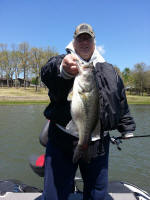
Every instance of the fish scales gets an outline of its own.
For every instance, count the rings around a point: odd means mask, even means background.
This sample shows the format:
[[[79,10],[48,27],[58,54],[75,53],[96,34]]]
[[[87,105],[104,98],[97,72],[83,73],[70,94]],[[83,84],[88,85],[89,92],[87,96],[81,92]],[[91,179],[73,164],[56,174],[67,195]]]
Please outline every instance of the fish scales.
[[[85,153],[86,155],[88,151],[88,145],[91,139],[91,137],[92,133],[98,122],[98,110],[99,106],[98,102],[99,102],[98,98],[98,94],[95,77],[94,72],[94,67],[92,63],[87,65],[81,66],[79,66],[79,73],[75,78],[73,88],[73,92],[71,106],[71,111],[72,119],[75,124],[76,125],[79,136],[79,140],[73,156],[73,162],[76,163],[81,157],[85,157]]]

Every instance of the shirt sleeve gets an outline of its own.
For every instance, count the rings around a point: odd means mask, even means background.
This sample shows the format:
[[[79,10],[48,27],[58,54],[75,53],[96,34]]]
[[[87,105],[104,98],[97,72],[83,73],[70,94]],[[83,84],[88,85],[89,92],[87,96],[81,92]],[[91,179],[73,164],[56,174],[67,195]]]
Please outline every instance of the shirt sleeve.
[[[72,75],[66,72],[63,68],[62,64],[61,62],[60,69],[60,76],[64,78],[65,79],[71,79],[75,77],[75,76]]]
[[[121,79],[119,75],[118,78],[118,85],[120,92],[120,107],[121,113],[120,118],[117,129],[119,129],[117,130],[123,134],[130,133],[133,131],[135,131],[136,125],[133,118],[130,113],[130,110],[128,105],[126,96],[125,89],[122,79]]]
[[[41,72],[41,79],[43,83],[47,86],[49,90],[49,94],[51,101],[59,102],[66,101],[67,99],[68,94],[72,87],[74,78],[70,79],[65,79],[61,76],[60,71],[60,67],[62,60],[63,59],[65,55],[60,55],[58,56],[53,57],[42,67]]]

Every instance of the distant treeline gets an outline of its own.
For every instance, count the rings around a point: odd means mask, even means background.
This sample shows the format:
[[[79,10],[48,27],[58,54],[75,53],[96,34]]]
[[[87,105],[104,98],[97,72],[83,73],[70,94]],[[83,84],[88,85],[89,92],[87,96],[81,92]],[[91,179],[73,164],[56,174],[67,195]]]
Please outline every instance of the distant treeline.
[[[24,87],[26,87],[27,80],[28,81],[29,81],[36,85],[40,85],[41,84],[40,75],[41,67],[53,56],[57,55],[58,53],[53,49],[48,46],[47,48],[43,49],[44,48],[30,47],[30,46],[27,42],[23,42],[18,45],[12,45],[10,49],[8,51],[7,44],[0,44],[0,80],[2,80],[6,79],[7,80],[7,84],[6,84],[9,88],[10,84],[10,80],[16,79],[13,86],[17,87],[19,77],[20,79],[21,77],[24,81]]]
[[[119,68],[116,65],[115,68],[118,73],[122,78],[126,89],[131,92],[129,93],[131,94],[142,95],[143,97],[143,94],[148,95],[150,95],[150,66],[148,66],[143,62],[139,63],[138,63],[133,66],[133,70],[130,70],[128,67],[126,68],[121,72]]]
[[[26,87],[28,82],[29,82],[37,86],[37,85],[41,85],[41,81],[40,76],[41,67],[53,56],[58,55],[57,51],[48,46],[47,48],[43,49],[44,48],[31,47],[27,42],[23,42],[18,45],[12,45],[10,50],[9,48],[8,50],[7,44],[0,44],[0,86],[3,86],[2,81],[2,80],[6,80],[6,86],[13,86],[18,87],[18,82],[19,78],[22,78],[24,82],[24,87]],[[134,65],[132,70],[131,70],[127,67],[121,72],[119,68],[116,66],[114,66],[117,72],[119,73],[123,80],[125,86],[127,90],[129,90],[131,94],[143,95],[144,93],[148,95],[150,95],[150,66],[148,66],[143,62]],[[10,85],[10,81],[12,81],[13,79],[13,85]]]

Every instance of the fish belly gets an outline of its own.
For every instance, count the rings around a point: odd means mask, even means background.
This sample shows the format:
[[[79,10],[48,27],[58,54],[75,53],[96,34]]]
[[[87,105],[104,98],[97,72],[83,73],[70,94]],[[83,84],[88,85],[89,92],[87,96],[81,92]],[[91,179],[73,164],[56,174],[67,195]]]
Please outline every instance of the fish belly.
[[[79,139],[77,147],[75,151],[74,158],[73,157],[74,162],[78,162],[76,161],[81,157],[82,157],[83,152],[88,148],[89,140],[90,142],[92,132],[97,124],[98,116],[98,96],[96,88],[94,88],[96,89],[89,92],[81,92],[78,90],[73,91],[73,95],[72,99],[71,110],[72,119],[74,122],[77,128],[79,136]]]

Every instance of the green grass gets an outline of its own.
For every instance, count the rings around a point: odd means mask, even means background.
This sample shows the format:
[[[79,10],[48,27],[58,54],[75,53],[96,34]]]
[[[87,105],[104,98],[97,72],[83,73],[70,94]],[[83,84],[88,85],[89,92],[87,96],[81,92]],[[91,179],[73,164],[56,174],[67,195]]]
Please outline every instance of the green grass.
[[[39,105],[43,104],[46,105],[50,102],[46,101],[41,101],[43,100],[39,101],[0,101],[0,105],[34,105],[41,104]]]
[[[132,95],[127,95],[127,99],[129,104],[150,104],[150,96],[138,96],[134,95],[136,96]]]
[[[48,90],[44,88],[39,88],[37,92],[36,93],[35,88],[25,88],[27,89],[21,88],[17,88],[19,89],[13,88],[0,88],[0,105],[23,105],[40,104],[47,104],[49,103]],[[127,99],[129,104],[150,104],[150,96],[141,96],[131,95],[127,95]]]
[[[48,95],[48,90],[44,88],[38,88],[38,91],[35,91],[35,88],[25,88],[27,89],[21,88],[0,88],[0,105],[20,105],[43,104],[48,104],[49,100]]]

